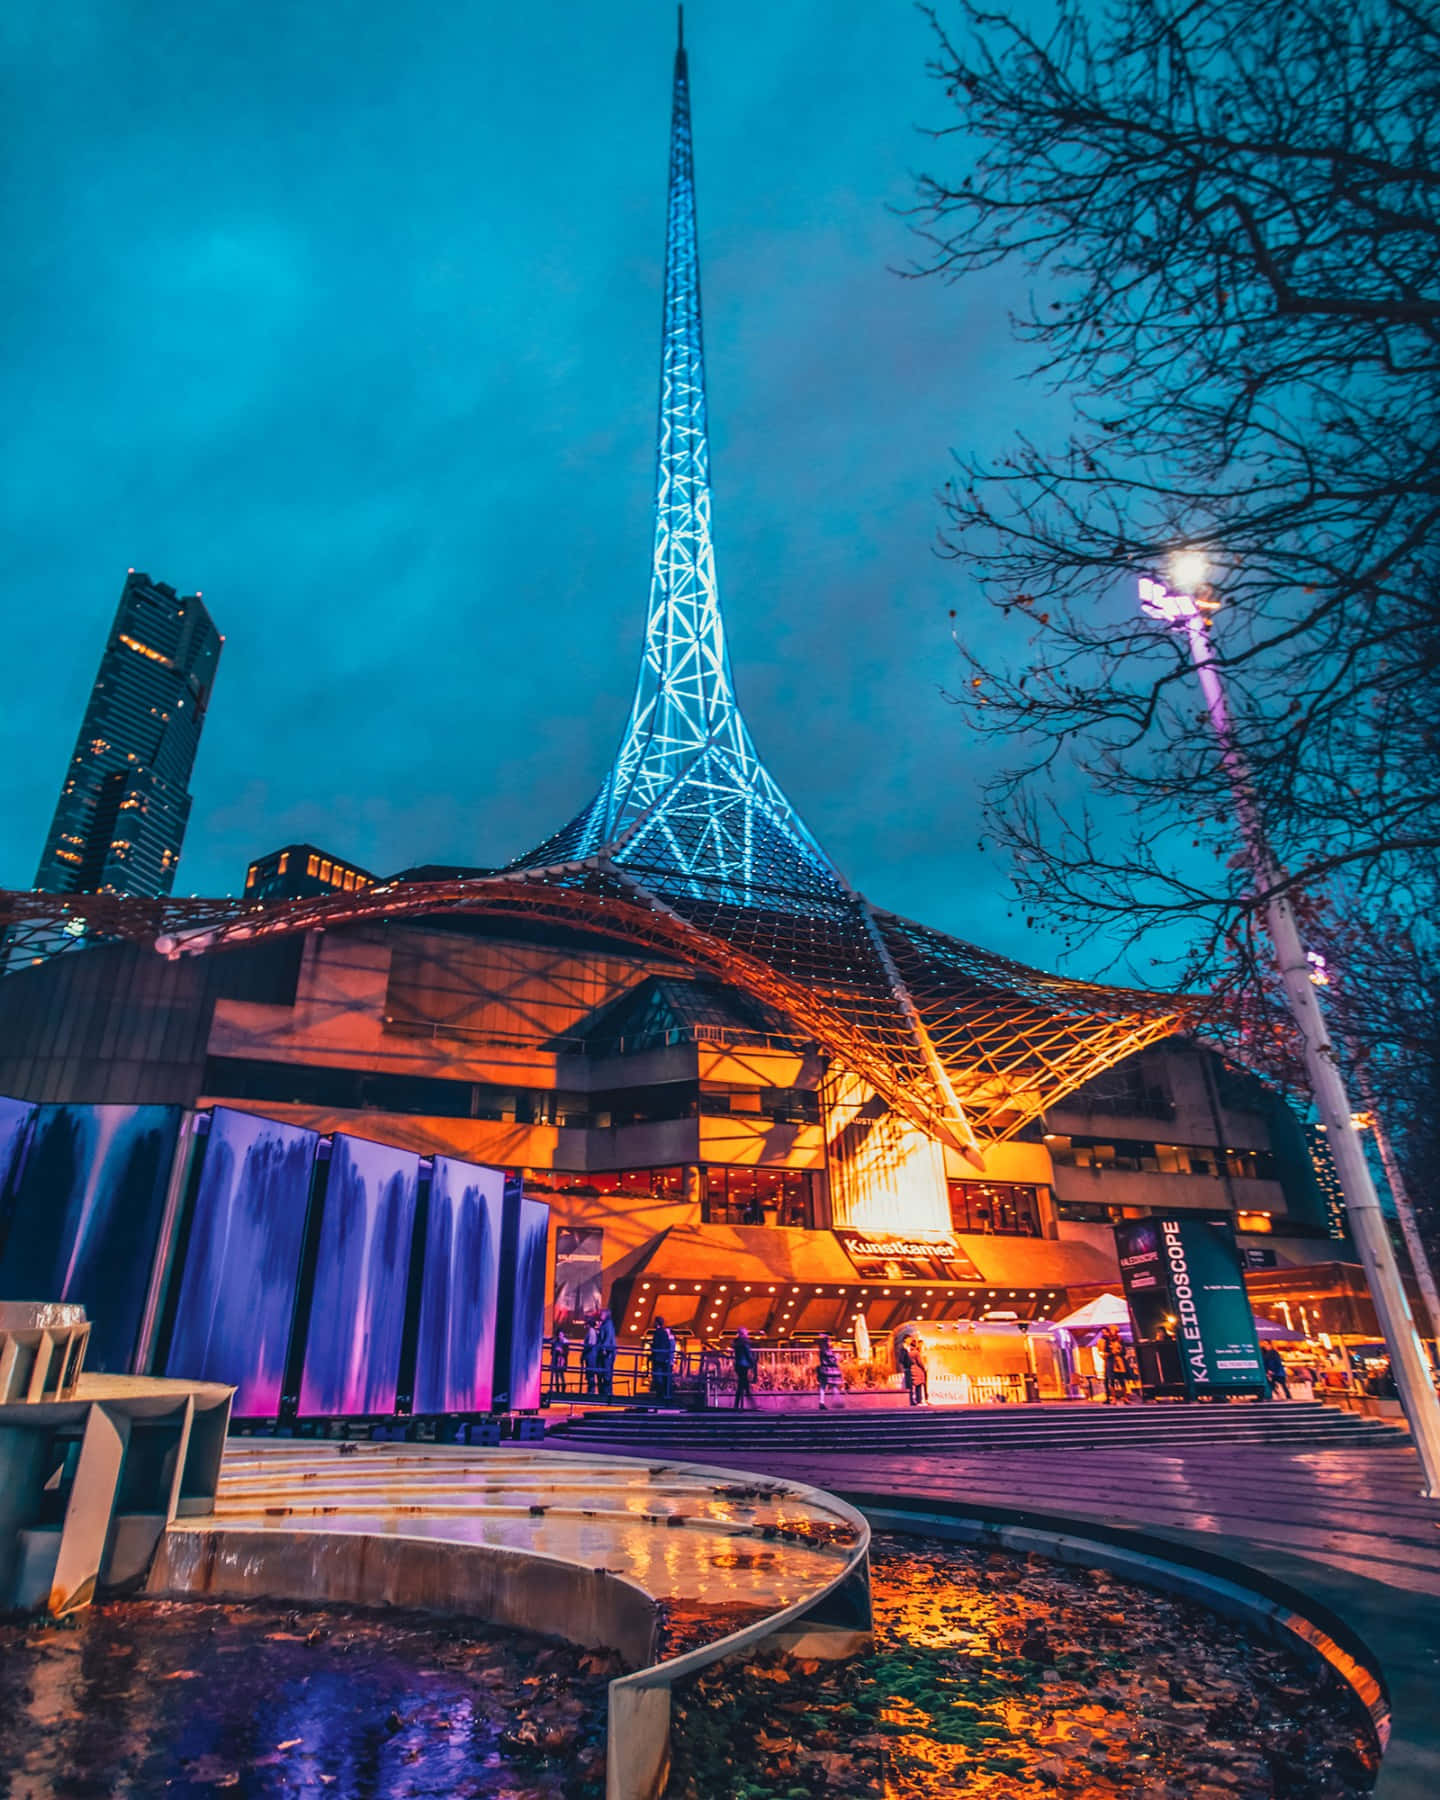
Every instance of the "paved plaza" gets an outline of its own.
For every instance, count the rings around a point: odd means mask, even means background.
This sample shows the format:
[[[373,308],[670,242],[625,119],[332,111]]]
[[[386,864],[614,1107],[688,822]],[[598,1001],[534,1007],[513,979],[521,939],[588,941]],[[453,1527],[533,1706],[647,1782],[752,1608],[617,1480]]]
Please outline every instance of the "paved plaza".
[[[946,1513],[1064,1530],[1067,1523],[1160,1553],[1208,1551],[1234,1564],[1257,1585],[1281,1584],[1358,1636],[1380,1661],[1393,1712],[1393,1738],[1376,1791],[1382,1800],[1431,1800],[1440,1790],[1440,1727],[1433,1700],[1440,1687],[1440,1503],[1422,1498],[1419,1462],[1407,1442],[1381,1441],[1362,1446],[1285,1448],[1237,1442],[1158,1449],[1129,1447],[964,1451],[767,1448],[753,1443],[722,1450],[719,1427],[713,1455],[727,1465],[785,1479],[803,1479],[873,1511],[887,1503],[930,1503]],[[616,1426],[610,1446],[655,1461],[667,1452],[663,1420],[649,1435],[632,1419],[630,1429]],[[605,1423],[588,1421],[583,1446],[592,1455],[605,1444]],[[550,1444],[563,1449],[565,1433],[551,1433]]]

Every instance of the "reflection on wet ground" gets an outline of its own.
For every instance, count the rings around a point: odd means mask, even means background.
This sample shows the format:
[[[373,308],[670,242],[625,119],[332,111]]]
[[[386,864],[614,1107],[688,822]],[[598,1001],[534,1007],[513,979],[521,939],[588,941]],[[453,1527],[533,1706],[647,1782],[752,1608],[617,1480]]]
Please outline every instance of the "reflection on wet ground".
[[[619,1669],[611,1658],[521,1634],[407,1614],[154,1602],[95,1606],[71,1625],[0,1623],[0,1796],[5,1800],[99,1800],[103,1796],[167,1796],[174,1800],[265,1800],[284,1795],[328,1795],[337,1800],[419,1800],[426,1796],[495,1800],[598,1800],[603,1793],[606,1683]]]
[[[953,1548],[916,1548],[913,1540],[876,1538],[872,1548],[875,1651],[836,1668],[784,1659],[707,1671],[677,1690],[671,1800],[925,1799],[961,1792],[970,1800],[1268,1800],[1356,1800],[1373,1786],[1376,1763],[1368,1722],[1350,1692],[1334,1678],[1197,1607],[1114,1579],[1042,1561]]]
[[[839,1667],[785,1659],[713,1668],[677,1691],[673,1800],[925,1800],[960,1792],[976,1800],[1362,1800],[1376,1767],[1367,1725],[1348,1691],[1298,1659],[1185,1602],[1048,1562],[879,1538],[873,1555],[876,1649]],[[337,1800],[598,1800],[603,1791],[606,1680],[619,1670],[610,1658],[521,1634],[401,1613],[184,1602],[97,1606],[72,1624],[0,1622],[0,1800],[100,1800],[100,1796],[335,1796]],[[714,1609],[684,1600],[666,1605],[665,1651],[674,1655],[742,1623],[752,1610],[731,1600]]]

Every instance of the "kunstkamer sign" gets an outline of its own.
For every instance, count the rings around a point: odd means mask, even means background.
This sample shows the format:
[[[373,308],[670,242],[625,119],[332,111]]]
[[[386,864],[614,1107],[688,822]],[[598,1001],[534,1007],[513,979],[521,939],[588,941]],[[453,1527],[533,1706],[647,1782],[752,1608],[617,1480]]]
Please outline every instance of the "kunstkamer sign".
[[[1188,1395],[1232,1391],[1267,1391],[1255,1325],[1233,1232],[1227,1223],[1170,1214],[1116,1225],[1115,1234],[1122,1277],[1139,1341],[1163,1344],[1172,1339],[1180,1378]]]

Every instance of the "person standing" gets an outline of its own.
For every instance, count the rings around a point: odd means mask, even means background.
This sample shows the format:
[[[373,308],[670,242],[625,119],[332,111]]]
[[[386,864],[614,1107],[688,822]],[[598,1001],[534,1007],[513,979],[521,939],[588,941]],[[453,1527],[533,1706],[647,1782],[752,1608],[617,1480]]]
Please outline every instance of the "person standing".
[[[749,1339],[747,1329],[742,1326],[736,1332],[732,1347],[732,1355],[735,1377],[735,1409],[742,1409],[747,1399],[752,1409],[757,1407],[752,1384],[758,1365],[758,1359]]]
[[[592,1318],[587,1320],[581,1351],[581,1363],[583,1392],[587,1397],[598,1394],[598,1334],[596,1321]]]
[[[1126,1378],[1125,1347],[1117,1326],[1112,1324],[1105,1327],[1101,1335],[1100,1346],[1103,1363],[1106,1398],[1106,1404],[1125,1401],[1126,1395]]]
[[[817,1382],[819,1391],[819,1409],[827,1410],[827,1397],[831,1392],[838,1393],[842,1390],[842,1379],[838,1357],[827,1334],[821,1334],[818,1340]]]
[[[1285,1364],[1274,1344],[1266,1344],[1262,1351],[1262,1361],[1268,1384],[1271,1398],[1276,1396],[1277,1389],[1281,1391],[1286,1401],[1292,1398]]]
[[[674,1363],[676,1344],[675,1336],[663,1319],[656,1318],[651,1334],[650,1349],[652,1391],[661,1404],[668,1404],[672,1398]]]
[[[613,1398],[613,1372],[616,1355],[617,1337],[613,1317],[607,1307],[600,1313],[597,1328],[597,1368],[599,1396],[606,1399]]]
[[[896,1347],[896,1360],[904,1382],[908,1403],[912,1405],[916,1404],[913,1373],[913,1353],[912,1346],[913,1340],[908,1337],[902,1337]]]
[[[923,1343],[917,1338],[911,1342],[911,1403],[920,1407],[928,1404],[928,1367]]]
[[[553,1393],[565,1395],[567,1387],[567,1378],[570,1344],[566,1334],[563,1319],[557,1319],[551,1342],[551,1387]]]

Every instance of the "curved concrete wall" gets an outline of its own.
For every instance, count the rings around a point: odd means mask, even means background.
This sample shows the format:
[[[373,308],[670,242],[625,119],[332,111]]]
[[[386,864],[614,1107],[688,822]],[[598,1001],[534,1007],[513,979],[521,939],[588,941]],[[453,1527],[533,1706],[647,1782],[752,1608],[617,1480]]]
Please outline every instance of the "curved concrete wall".
[[[492,1546],[428,1539],[314,1531],[226,1530],[168,1532],[160,1545],[143,1591],[150,1597],[266,1598],[366,1606],[389,1606],[471,1617],[509,1627],[559,1637],[586,1647],[614,1649],[630,1668],[644,1668],[654,1656],[657,1606],[643,1590],[623,1577],[545,1556]]]

